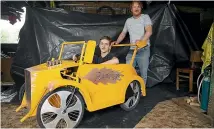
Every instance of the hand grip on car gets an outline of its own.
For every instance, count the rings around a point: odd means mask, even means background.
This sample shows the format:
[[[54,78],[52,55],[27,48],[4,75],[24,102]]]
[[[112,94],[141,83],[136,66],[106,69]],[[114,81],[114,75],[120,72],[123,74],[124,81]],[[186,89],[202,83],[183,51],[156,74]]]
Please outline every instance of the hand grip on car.
[[[142,48],[147,46],[147,41],[145,40],[139,40],[136,44],[138,48]]]
[[[139,40],[136,44],[129,44],[131,43],[127,44],[117,44],[112,46],[112,47],[116,47],[127,46],[136,46],[138,50],[138,48],[143,48],[147,46],[147,41],[143,40]]]

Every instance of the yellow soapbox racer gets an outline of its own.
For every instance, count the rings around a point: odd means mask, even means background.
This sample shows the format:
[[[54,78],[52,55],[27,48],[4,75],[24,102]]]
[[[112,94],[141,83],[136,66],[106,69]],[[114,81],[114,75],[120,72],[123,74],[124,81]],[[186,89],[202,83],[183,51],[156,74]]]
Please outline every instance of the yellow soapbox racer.
[[[132,66],[138,47],[135,48],[130,64],[92,64],[92,62],[96,45],[96,41],[90,40],[87,42],[83,41],[73,42],[66,42],[62,43],[60,54],[58,59],[49,61],[46,63],[35,66],[25,69],[25,92],[20,106],[16,110],[17,113],[21,108],[28,108],[28,113],[21,119],[21,123],[29,117],[36,116],[39,126],[45,128],[73,128],[78,126],[84,114],[85,109],[90,112],[98,110],[116,105],[120,105],[123,110],[130,111],[136,107],[139,101],[141,96],[146,96],[145,84],[142,78],[138,76],[133,66]],[[78,62],[71,60],[63,60],[62,55],[65,45],[73,45],[76,44],[82,44],[82,51]],[[127,46],[134,46],[130,44],[123,44],[119,45],[114,45],[114,47]]]

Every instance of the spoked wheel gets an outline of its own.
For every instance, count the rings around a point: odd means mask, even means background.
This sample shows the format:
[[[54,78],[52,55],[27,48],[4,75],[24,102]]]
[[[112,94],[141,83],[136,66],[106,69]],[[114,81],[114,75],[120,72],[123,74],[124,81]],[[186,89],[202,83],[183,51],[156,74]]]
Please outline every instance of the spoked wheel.
[[[126,111],[130,111],[134,109],[137,105],[139,102],[141,94],[141,88],[139,82],[135,81],[132,81],[129,85],[126,92],[126,99],[124,103],[120,105],[122,109],[124,109]]]
[[[39,105],[37,111],[37,121],[40,127],[45,128],[73,128],[77,126],[79,126],[78,125],[82,119],[84,112],[85,105],[82,97],[77,90],[73,95],[73,91],[69,88],[60,88],[51,92],[44,96]]]

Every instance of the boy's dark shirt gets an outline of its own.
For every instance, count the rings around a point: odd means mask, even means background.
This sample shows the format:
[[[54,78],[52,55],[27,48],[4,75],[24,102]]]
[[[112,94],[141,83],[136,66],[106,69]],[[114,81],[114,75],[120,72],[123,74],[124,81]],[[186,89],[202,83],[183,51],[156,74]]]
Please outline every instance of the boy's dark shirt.
[[[115,57],[114,54],[110,53],[109,53],[104,57],[102,57],[100,53],[99,55],[94,54],[93,60],[93,64],[100,64],[107,61],[113,59],[111,58]]]

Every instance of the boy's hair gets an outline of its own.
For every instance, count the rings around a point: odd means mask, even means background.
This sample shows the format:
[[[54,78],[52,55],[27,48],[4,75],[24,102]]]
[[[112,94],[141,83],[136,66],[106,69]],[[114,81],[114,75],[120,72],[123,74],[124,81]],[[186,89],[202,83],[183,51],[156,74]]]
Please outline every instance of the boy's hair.
[[[135,2],[136,3],[139,4],[142,9],[143,5],[141,1],[135,0],[133,1],[132,2],[130,6],[130,10]]]
[[[112,39],[108,36],[103,36],[100,40],[100,41],[104,39],[108,40],[111,45]]]

